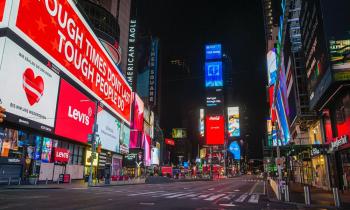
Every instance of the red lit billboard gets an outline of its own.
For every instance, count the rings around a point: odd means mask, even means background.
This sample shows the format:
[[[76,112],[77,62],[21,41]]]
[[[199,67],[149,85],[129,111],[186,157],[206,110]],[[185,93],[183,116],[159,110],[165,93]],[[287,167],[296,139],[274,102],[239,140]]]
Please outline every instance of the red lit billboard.
[[[133,121],[131,126],[134,130],[141,131],[143,130],[144,118],[144,104],[141,98],[135,93],[133,93],[134,98],[133,96],[134,112]]]
[[[224,116],[220,115],[214,115],[210,116],[207,116],[206,119],[206,127],[205,131],[206,135],[206,144],[209,145],[217,145],[224,144]]]
[[[67,82],[65,80],[61,79],[59,98],[58,103],[56,123],[55,134],[83,143],[87,143],[88,138],[88,134],[91,134],[94,121],[95,103]]]
[[[0,22],[2,22],[4,14],[6,0],[2,0],[1,2],[0,0]]]
[[[175,143],[173,139],[169,139],[165,138],[165,144],[173,146],[175,146]]]
[[[64,148],[60,148],[56,147],[55,149],[54,147],[54,162],[57,162],[68,163],[69,159],[69,157],[70,151]]]
[[[101,100],[104,105],[111,110],[128,124],[130,124],[131,96],[131,89],[119,70],[90,27],[76,7],[73,0],[48,0],[42,1],[22,0],[12,2],[11,14],[9,21],[9,27],[18,35],[52,62],[54,69],[61,70],[86,90],[99,100]]]

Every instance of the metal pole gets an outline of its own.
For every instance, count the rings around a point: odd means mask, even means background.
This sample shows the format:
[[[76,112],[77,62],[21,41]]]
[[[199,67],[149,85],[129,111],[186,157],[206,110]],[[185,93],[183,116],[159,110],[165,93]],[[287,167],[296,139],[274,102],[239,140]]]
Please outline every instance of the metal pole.
[[[90,171],[89,175],[88,186],[92,186],[92,179],[93,173],[92,175],[93,168],[93,164],[95,157],[96,144],[96,140],[97,122],[97,115],[99,103],[99,101],[96,101],[96,106],[94,116],[95,119],[94,120],[93,130],[92,139],[91,159],[90,164]]]
[[[335,203],[335,207],[340,208],[341,206],[341,200],[339,194],[339,189],[337,187],[333,187],[332,189],[333,193],[334,203]]]

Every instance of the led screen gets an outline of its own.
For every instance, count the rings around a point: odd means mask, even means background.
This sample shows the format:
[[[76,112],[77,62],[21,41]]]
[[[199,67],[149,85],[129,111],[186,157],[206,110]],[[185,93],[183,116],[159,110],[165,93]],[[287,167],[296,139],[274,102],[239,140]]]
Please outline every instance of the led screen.
[[[132,127],[134,130],[141,131],[143,130],[144,118],[144,104],[141,98],[135,93],[134,94],[134,113]]]
[[[102,149],[103,149],[119,153],[119,140],[120,136],[121,124],[119,121],[106,111],[101,108],[99,108],[97,116],[97,120],[98,130],[97,132],[99,136],[99,141],[100,139]]]
[[[205,65],[205,86],[208,87],[223,87],[222,62],[206,62]]]
[[[56,110],[59,81],[59,76],[24,49],[9,39],[7,38],[0,38],[0,59],[2,58],[2,62],[0,61],[0,104],[6,109],[7,115],[6,120],[26,126],[48,132],[53,132]]]
[[[83,143],[87,143],[89,134],[92,134],[92,130],[94,122],[95,103],[71,85],[65,80],[61,79],[59,98],[57,112],[56,126],[55,130],[55,134]]]
[[[122,125],[121,128],[121,132],[119,141],[120,153],[123,154],[128,154],[129,152],[130,135],[130,128],[125,125]]]
[[[239,137],[240,135],[240,131],[239,114],[239,107],[228,107],[228,133],[229,137]]]
[[[187,133],[186,129],[182,128],[173,128],[172,131],[172,138],[187,138]]]
[[[221,44],[213,44],[211,45],[206,45],[205,48],[205,54],[206,60],[221,59],[222,57],[222,55]]]
[[[350,80],[350,39],[346,40],[331,40],[330,43],[330,52],[332,68],[334,73],[334,78],[337,82],[338,81]]]
[[[219,145],[224,143],[224,117],[221,115],[216,115],[214,116],[207,116],[206,119],[206,143],[208,145]]]
[[[278,123],[279,123],[281,130],[281,135],[277,135],[277,138],[279,138],[282,140],[282,144],[284,145],[288,143],[290,139],[290,137],[288,123],[285,110],[284,107],[283,100],[281,94],[281,90],[279,89],[277,93],[277,101],[276,106]]]
[[[204,137],[204,109],[200,109],[200,117],[199,121],[201,122],[199,122],[200,134],[201,137]]]
[[[229,146],[228,151],[232,154],[233,158],[233,159],[238,160],[242,159],[241,158],[240,146],[239,145],[237,142],[238,141],[233,141]]]
[[[159,160],[160,152],[158,148],[154,147],[151,149],[151,164],[154,165],[159,165]]]
[[[144,146],[144,162],[145,166],[150,166],[151,164],[151,141],[150,136],[144,133],[143,132]]]
[[[208,89],[206,92],[206,103],[207,107],[219,106],[223,104],[224,96],[223,97],[223,92],[221,88],[216,88],[214,89]]]
[[[276,51],[277,50],[273,49],[269,51],[267,55],[267,61],[268,77],[268,81],[269,85],[272,85],[276,83],[277,75],[277,66]]]

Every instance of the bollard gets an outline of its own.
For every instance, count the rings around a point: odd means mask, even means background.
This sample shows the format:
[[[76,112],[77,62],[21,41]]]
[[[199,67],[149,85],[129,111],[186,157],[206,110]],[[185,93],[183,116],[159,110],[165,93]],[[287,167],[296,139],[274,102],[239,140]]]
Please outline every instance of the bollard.
[[[311,203],[311,199],[310,195],[309,186],[304,186],[304,191],[305,203],[306,205],[310,205]]]
[[[337,187],[333,187],[332,189],[333,193],[334,203],[335,203],[335,207],[339,208],[341,205],[341,200],[339,194],[339,189]]]
[[[285,185],[285,202],[290,202],[289,188],[289,186],[287,185]]]

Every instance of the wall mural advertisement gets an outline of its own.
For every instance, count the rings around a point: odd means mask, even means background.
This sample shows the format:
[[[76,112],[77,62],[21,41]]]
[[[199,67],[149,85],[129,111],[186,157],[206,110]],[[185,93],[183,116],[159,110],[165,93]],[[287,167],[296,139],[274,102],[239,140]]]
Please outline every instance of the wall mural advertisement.
[[[121,123],[119,121],[106,111],[99,107],[97,117],[98,130],[97,133],[99,136],[99,141],[100,139],[102,149],[103,149],[119,153],[119,139],[121,127]]]
[[[56,126],[55,130],[55,134],[83,143],[87,143],[88,139],[88,135],[92,133],[92,130],[94,122],[95,103],[67,82],[65,80],[61,79],[59,98],[57,112]]]
[[[130,135],[130,128],[123,124],[121,127],[121,132],[119,142],[120,153],[123,154],[128,154],[129,152]]]
[[[223,85],[223,76],[222,67],[222,63],[221,61],[219,62],[206,62],[205,65],[205,87],[222,87]]]
[[[239,114],[239,107],[228,107],[228,133],[229,137],[239,137],[240,135],[240,131]]]
[[[207,116],[206,119],[206,144],[209,145],[220,145],[224,144],[224,117],[221,115],[216,115],[214,116]]]
[[[0,69],[0,82],[1,86],[0,91],[0,100],[7,113],[6,120],[21,124],[22,125],[34,128],[48,132],[53,132],[56,108],[59,82],[59,76],[52,71],[23,49],[8,38],[1,38],[4,47]]]
[[[334,80],[339,81],[343,81],[350,80],[350,39],[346,40],[330,40],[330,56],[332,68],[333,70]]]
[[[70,0],[35,1],[29,0],[13,1],[11,16],[9,22],[9,26],[12,30],[46,57],[52,61],[53,68],[58,68],[65,73],[93,95],[99,100],[103,99],[102,103],[116,114],[128,124],[130,123],[131,95],[131,88],[123,77],[119,70],[85,20],[76,7],[74,1]],[[27,24],[29,22],[34,24]]]

